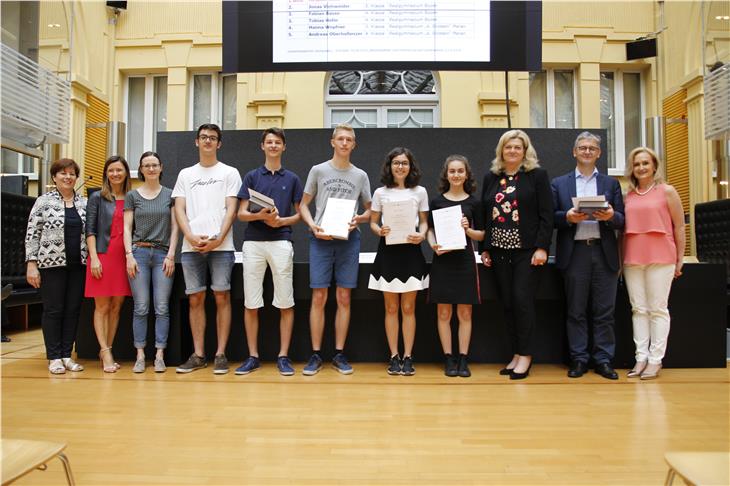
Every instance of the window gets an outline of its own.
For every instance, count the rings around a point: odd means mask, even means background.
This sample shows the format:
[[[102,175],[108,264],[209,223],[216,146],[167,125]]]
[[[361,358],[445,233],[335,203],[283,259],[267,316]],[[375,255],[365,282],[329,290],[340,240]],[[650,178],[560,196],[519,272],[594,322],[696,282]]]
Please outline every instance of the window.
[[[27,175],[30,179],[35,180],[37,179],[37,175],[35,163],[37,159],[28,155],[23,154],[2,147],[1,154],[0,171],[4,174],[18,174]]]
[[[131,170],[136,171],[139,157],[143,152],[150,150],[156,150],[156,139],[158,131],[166,131],[167,103],[167,76],[150,76],[128,77],[125,108],[125,117],[127,129],[127,158]]]
[[[530,126],[534,128],[575,128],[575,93],[574,74],[572,70],[556,70],[550,69],[546,71],[534,72],[529,73],[530,115]]]
[[[623,173],[626,157],[632,149],[643,144],[644,134],[642,121],[644,117],[643,102],[643,93],[640,73],[616,71],[605,71],[600,73],[600,105],[601,127],[607,130],[608,138],[605,145],[608,149],[608,166],[610,173],[617,174]]]
[[[334,126],[346,122],[356,128],[429,128],[438,126],[438,97],[434,76],[431,71],[338,71],[332,73],[328,85],[325,120],[327,126]]]
[[[224,130],[235,130],[236,124],[237,78],[235,74],[229,75],[207,73],[205,74],[196,74],[192,76],[191,88],[192,92],[191,97],[192,103],[190,127],[193,131],[203,123],[214,123],[218,125]]]

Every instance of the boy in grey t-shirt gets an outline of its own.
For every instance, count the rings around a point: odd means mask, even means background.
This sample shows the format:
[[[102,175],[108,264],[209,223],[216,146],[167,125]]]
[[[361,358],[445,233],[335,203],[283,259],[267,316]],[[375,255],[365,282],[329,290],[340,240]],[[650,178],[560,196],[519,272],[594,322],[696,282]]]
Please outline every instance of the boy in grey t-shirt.
[[[324,325],[324,309],[333,275],[336,282],[337,311],[335,319],[335,341],[336,353],[333,359],[333,367],[343,374],[351,374],[353,370],[343,353],[349,325],[351,289],[356,287],[359,263],[360,235],[358,225],[369,221],[371,200],[369,179],[366,173],[350,163],[350,156],[356,145],[354,131],[350,125],[338,125],[333,132],[331,143],[333,150],[332,159],[314,166],[308,175],[300,208],[302,219],[311,229],[310,242],[310,286],[312,290],[312,301],[310,311],[310,323],[313,353],[303,371],[304,375],[314,375],[322,368],[322,359],[320,354]],[[326,234],[320,225],[329,198],[356,200],[356,210],[350,223],[348,240],[336,240]],[[316,210],[314,219],[308,205],[314,198]],[[363,214],[357,214],[360,205],[364,208]]]

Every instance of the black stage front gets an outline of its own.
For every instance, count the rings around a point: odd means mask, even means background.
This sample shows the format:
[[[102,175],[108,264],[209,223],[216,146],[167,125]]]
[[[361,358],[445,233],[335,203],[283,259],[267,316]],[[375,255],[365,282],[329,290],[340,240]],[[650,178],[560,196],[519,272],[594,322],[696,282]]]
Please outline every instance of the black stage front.
[[[667,354],[664,360],[665,367],[726,367],[725,267],[718,264],[685,264],[681,278],[674,282],[669,303],[672,321]],[[384,362],[389,354],[384,329],[384,307],[381,293],[367,289],[370,264],[360,264],[359,285],[352,293],[352,315],[345,354],[354,362]],[[568,360],[564,321],[565,317],[564,294],[560,272],[551,264],[545,267],[538,294],[535,363],[564,363]],[[505,363],[511,356],[491,270],[481,266],[483,304],[474,307],[472,337],[470,355],[472,362],[491,363]],[[180,363],[192,352],[192,342],[188,319],[188,301],[185,297],[181,268],[178,264],[171,303],[171,328],[166,360],[171,366]],[[295,322],[290,355],[294,361],[306,361],[311,351],[308,318],[311,295],[307,263],[295,263],[294,282],[296,301]],[[436,325],[436,305],[426,303],[426,293],[421,291],[417,304],[417,327],[414,355],[416,362],[439,362],[442,358]],[[613,364],[619,368],[631,367],[634,363],[630,306],[625,285],[620,282],[616,305],[616,357]],[[243,324],[243,284],[240,264],[235,265],[232,286],[232,327],[227,352],[230,362],[240,361],[248,355]],[[270,307],[272,291],[270,278],[267,274],[264,297],[268,305],[260,311],[259,351],[264,360],[271,361],[276,358],[279,348],[278,311]],[[89,359],[96,357],[99,349],[93,330],[93,301],[87,298],[82,309],[77,345],[78,357]],[[128,298],[122,310],[118,334],[113,345],[115,358],[132,360],[135,356],[131,326],[132,302]],[[335,299],[331,290],[328,304],[323,354],[329,358],[333,352]],[[214,355],[216,345],[214,300],[210,294],[207,300],[206,354]],[[149,328],[147,356],[152,356],[154,343],[152,319]]]

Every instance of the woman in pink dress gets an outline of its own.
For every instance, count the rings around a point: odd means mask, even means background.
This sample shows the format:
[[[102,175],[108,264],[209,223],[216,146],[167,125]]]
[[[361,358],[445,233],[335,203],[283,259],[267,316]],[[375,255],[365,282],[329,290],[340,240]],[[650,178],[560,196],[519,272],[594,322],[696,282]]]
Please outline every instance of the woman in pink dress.
[[[631,151],[627,159],[626,175],[631,182],[625,200],[624,273],[633,313],[633,335],[636,348],[636,364],[628,373],[628,377],[639,377],[644,380],[657,378],[662,366],[662,359],[665,355],[670,325],[670,315],[668,309],[668,299],[673,279],[681,277],[685,244],[684,214],[680,198],[674,187],[663,182],[658,174],[659,159],[653,149],[638,147]]]
[[[85,296],[94,298],[95,303],[94,320],[94,328],[100,347],[99,355],[104,373],[115,373],[120,367],[114,360],[111,348],[117,329],[120,309],[126,296],[130,296],[131,292],[126,272],[126,261],[123,240],[123,231],[124,227],[123,212],[125,195],[131,188],[129,165],[122,156],[112,156],[105,162],[102,189],[90,195],[87,207],[86,237],[88,250],[88,262],[86,276]]]

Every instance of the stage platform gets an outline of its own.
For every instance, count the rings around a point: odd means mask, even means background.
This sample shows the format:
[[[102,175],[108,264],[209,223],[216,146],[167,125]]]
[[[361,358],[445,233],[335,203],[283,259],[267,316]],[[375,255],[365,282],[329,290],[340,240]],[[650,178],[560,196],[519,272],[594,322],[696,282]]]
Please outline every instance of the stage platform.
[[[674,282],[669,305],[672,318],[672,326],[664,367],[726,367],[726,317],[725,268],[718,264],[685,264],[681,278]],[[368,256],[361,258],[358,288],[353,290],[351,320],[346,349],[349,359],[354,362],[384,362],[388,356],[383,320],[384,310],[382,293],[366,289],[370,267]],[[562,278],[559,271],[551,264],[545,267],[538,292],[535,363],[568,363],[568,351],[565,329],[565,308]],[[474,307],[473,330],[470,352],[471,360],[476,363],[504,363],[511,357],[501,307],[496,297],[496,288],[491,270],[480,265],[483,304]],[[172,366],[186,359],[193,350],[188,318],[188,306],[181,269],[178,264],[171,302],[171,326],[166,359]],[[295,263],[294,274],[295,300],[295,321],[290,356],[295,361],[306,361],[312,349],[308,324],[311,293],[309,286],[308,263]],[[426,292],[420,292],[417,302],[417,327],[414,357],[416,362],[441,362],[442,356],[436,325],[436,305],[426,303]],[[620,281],[616,304],[616,354],[614,365],[618,368],[630,368],[633,364],[634,345],[632,339],[631,312],[625,285]],[[242,361],[248,354],[243,323],[243,277],[240,263],[235,264],[232,282],[232,328],[226,354],[231,362]],[[279,349],[278,311],[270,306],[272,289],[270,277],[267,273],[264,296],[266,307],[260,311],[259,351],[262,359],[270,361],[275,359]],[[87,298],[83,304],[76,349],[81,358],[95,358],[99,350],[92,326],[93,301]],[[128,298],[122,310],[119,328],[113,347],[116,359],[134,359],[131,323],[132,317],[132,301]],[[333,319],[336,308],[335,295],[331,290],[326,311],[326,326],[322,351],[326,360],[334,351]],[[214,298],[210,293],[206,302],[208,321],[206,332],[206,354],[213,356],[216,345]],[[151,317],[148,338],[148,357],[153,354],[153,321]]]

